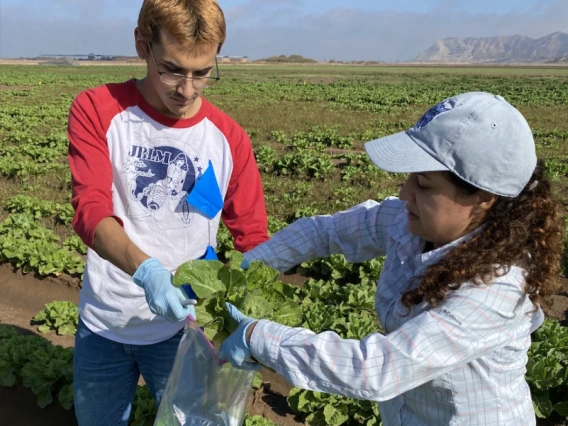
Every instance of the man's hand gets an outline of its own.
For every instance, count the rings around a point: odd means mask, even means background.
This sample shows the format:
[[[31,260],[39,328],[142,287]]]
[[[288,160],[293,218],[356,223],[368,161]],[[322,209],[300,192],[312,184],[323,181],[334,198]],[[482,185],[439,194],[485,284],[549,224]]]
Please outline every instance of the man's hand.
[[[147,303],[152,313],[162,316],[171,322],[179,322],[191,315],[196,319],[195,309],[192,303],[185,307],[182,303],[186,298],[181,290],[172,284],[172,274],[162,266],[158,260],[154,258],[150,258],[142,262],[132,277],[133,281],[144,290]]]
[[[252,357],[250,347],[247,341],[246,335],[249,334],[248,338],[249,342],[252,328],[256,326],[257,320],[248,317],[241,313],[236,307],[229,303],[225,304],[231,316],[239,325],[236,331],[229,336],[221,345],[220,354],[222,358],[230,362],[235,368],[251,370],[258,370],[262,367],[258,364],[248,361]]]

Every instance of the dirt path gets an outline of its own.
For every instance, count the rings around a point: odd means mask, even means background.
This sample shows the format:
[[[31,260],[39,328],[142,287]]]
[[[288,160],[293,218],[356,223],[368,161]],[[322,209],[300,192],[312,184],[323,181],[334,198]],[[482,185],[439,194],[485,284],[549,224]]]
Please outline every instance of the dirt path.
[[[568,326],[568,278],[561,278],[561,289],[557,294],[552,296],[551,305],[549,306],[544,306],[543,309],[547,317],[555,319],[559,321],[563,326]]]
[[[71,279],[44,278],[39,280],[32,274],[23,275],[20,271],[15,271],[9,264],[0,264],[0,323],[18,327],[22,332],[38,334],[56,344],[64,346],[73,346],[74,336],[58,336],[54,333],[44,334],[37,333],[37,326],[33,324],[33,319],[38,312],[44,309],[45,304],[55,301],[70,301],[77,304],[79,299],[79,293],[78,282]]]

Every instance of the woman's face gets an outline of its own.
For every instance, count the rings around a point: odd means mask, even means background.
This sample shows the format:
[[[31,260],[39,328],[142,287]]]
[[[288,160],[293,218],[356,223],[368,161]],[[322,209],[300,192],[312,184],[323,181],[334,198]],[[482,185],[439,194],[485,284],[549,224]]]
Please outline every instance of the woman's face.
[[[444,172],[424,172],[422,173],[411,173],[399,193],[399,198],[407,202],[409,232],[433,244],[435,248],[443,246],[461,237],[475,229],[481,224],[486,212],[492,205],[496,197],[484,191],[478,191],[471,195],[465,194],[448,179]]]

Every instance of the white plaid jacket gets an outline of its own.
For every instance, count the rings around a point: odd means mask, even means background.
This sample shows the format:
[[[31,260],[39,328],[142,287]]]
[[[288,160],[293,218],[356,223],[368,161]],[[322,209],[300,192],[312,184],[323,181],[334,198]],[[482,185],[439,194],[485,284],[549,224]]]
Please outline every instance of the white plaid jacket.
[[[264,320],[259,322],[251,338],[252,354],[262,363],[276,370],[291,383],[302,388],[379,402],[383,425],[388,426],[449,425],[482,425],[515,426],[536,424],[529,388],[524,378],[531,333],[543,323],[544,316],[540,308],[536,309],[523,291],[523,269],[513,266],[506,275],[496,278],[488,287],[464,283],[458,291],[449,292],[443,302],[435,309],[425,303],[414,306],[409,315],[400,302],[401,294],[411,288],[410,281],[468,236],[428,253],[423,253],[424,241],[408,232],[405,203],[393,197],[380,203],[369,201],[334,215],[300,219],[245,255],[249,261],[260,260],[282,272],[306,260],[342,253],[351,262],[362,262],[386,254],[387,258],[378,285],[375,305],[379,320],[387,334],[372,334],[360,341],[342,339],[332,332],[317,334],[302,328],[291,328]]]

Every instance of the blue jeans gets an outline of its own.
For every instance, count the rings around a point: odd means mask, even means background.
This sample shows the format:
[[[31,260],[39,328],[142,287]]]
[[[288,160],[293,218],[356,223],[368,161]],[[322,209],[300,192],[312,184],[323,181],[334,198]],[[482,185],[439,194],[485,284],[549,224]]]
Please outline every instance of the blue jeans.
[[[164,392],[168,378],[173,366],[177,349],[183,333],[183,329],[168,340],[149,345],[133,345],[118,343],[95,334],[80,320],[75,339],[74,362],[74,395],[75,413],[80,426],[96,426],[127,425],[131,410],[132,404],[140,374],[142,375],[158,406]]]

